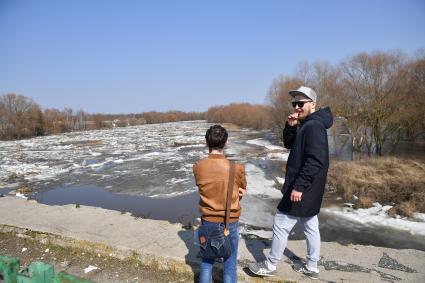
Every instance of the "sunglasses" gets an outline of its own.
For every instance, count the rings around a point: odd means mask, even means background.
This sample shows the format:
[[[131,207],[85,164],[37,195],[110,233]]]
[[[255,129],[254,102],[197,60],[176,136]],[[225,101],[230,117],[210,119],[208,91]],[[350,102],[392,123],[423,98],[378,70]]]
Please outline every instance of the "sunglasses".
[[[294,107],[295,109],[297,105],[300,109],[301,108],[303,107],[305,103],[311,102],[313,101],[295,101],[297,102],[292,102],[293,109]]]

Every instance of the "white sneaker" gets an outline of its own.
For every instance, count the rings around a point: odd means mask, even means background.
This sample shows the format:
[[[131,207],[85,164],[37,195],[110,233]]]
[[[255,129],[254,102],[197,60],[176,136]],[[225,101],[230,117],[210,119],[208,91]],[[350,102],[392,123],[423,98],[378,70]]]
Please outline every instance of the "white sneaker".
[[[276,269],[273,270],[269,268],[269,266],[267,263],[267,261],[261,261],[263,262],[258,262],[252,263],[248,265],[249,270],[253,273],[260,276],[273,276],[276,271]]]
[[[313,271],[308,269],[304,264],[300,264],[296,263],[297,264],[292,265],[293,270],[295,270],[295,271],[303,274],[311,279],[318,279],[319,277],[319,272]]]

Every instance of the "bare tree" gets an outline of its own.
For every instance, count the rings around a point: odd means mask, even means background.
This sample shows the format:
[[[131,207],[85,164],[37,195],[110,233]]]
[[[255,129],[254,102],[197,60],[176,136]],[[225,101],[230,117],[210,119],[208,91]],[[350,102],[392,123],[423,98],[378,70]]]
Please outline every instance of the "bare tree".
[[[74,131],[74,126],[75,126],[73,113],[73,109],[69,108],[64,108],[63,112],[65,117],[65,123],[66,131]]]
[[[425,139],[425,49],[423,49],[418,51],[417,56],[406,65],[405,71],[407,75],[407,79],[404,82],[405,95],[403,101],[404,102],[406,111],[403,112],[403,121],[404,123],[403,128],[405,131],[407,137],[414,141],[419,138]]]
[[[334,111],[338,114],[339,110],[344,104],[344,102],[341,96],[342,91],[341,78],[341,69],[334,67],[328,62],[322,61],[317,61],[312,67],[311,82],[307,84],[313,88],[318,93],[319,97],[319,106],[331,106]]]
[[[234,103],[224,106],[218,106],[210,107],[206,115],[208,122],[213,123],[232,123],[239,126],[256,129],[266,129],[270,128],[270,115],[269,117],[270,108],[269,106],[261,105],[254,105],[247,103]]]
[[[341,64],[343,78],[342,82],[345,96],[344,99],[347,104],[344,113],[355,132],[362,133],[360,140],[366,140],[366,145],[370,154],[374,150],[378,155],[382,155],[383,146],[387,138],[393,134],[395,130],[394,126],[389,122],[392,115],[396,115],[401,111],[399,103],[402,96],[399,94],[403,91],[401,82],[405,79],[402,72],[404,60],[403,55],[399,52],[386,53],[382,52],[375,52],[370,54],[365,53],[361,53],[350,58]]]
[[[64,117],[62,112],[56,109],[45,109],[43,112],[44,122],[44,126],[46,134],[55,134],[60,133],[65,131]]]
[[[267,94],[267,101],[271,108],[270,112],[272,124],[272,126],[276,132],[280,134],[284,128],[287,117],[293,110],[290,104],[291,99],[288,93],[290,90],[298,88],[299,86],[303,84],[302,80],[295,77],[280,77],[273,80],[272,84]]]
[[[24,96],[12,93],[0,96],[0,112],[1,116],[0,120],[1,138],[6,139],[23,138],[43,134],[43,121],[40,107],[31,99]]]
[[[87,117],[86,113],[82,110],[81,109],[77,111],[76,116],[76,120],[75,127],[73,127],[77,130],[86,130],[87,128]]]

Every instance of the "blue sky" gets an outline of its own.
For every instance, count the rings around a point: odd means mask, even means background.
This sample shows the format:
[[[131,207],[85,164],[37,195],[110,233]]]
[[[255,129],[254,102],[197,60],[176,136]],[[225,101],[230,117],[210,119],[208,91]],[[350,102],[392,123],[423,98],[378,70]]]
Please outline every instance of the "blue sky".
[[[319,59],[336,65],[343,59],[362,51],[389,50],[399,49],[408,54],[425,47],[425,0],[293,1],[247,0],[243,1],[129,0],[51,0],[0,0],[0,94],[15,93],[31,97],[43,108],[65,108],[82,109],[91,113],[135,113],[153,110],[206,111],[209,106],[234,102],[264,103],[267,91],[273,79],[281,75],[292,74],[299,63],[306,61],[313,63]]]

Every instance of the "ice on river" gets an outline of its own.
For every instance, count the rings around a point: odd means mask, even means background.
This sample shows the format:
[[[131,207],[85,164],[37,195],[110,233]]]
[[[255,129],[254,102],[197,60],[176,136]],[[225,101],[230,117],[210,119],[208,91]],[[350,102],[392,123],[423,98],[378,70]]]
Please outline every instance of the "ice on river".
[[[0,142],[0,184],[6,185],[15,182],[24,182],[40,190],[47,189],[53,185],[92,184],[107,186],[118,192],[127,193],[135,193],[143,195],[173,194],[177,191],[188,191],[188,186],[193,192],[195,188],[192,180],[192,169],[191,164],[196,160],[205,156],[204,141],[204,135],[207,124],[199,121],[147,125],[132,127],[62,134],[17,141]]]
[[[193,179],[192,166],[195,161],[207,156],[204,137],[206,129],[211,125],[203,121],[182,122],[146,125],[131,127],[69,133],[16,141],[1,142],[0,153],[0,186],[4,187],[13,183],[25,183],[37,191],[44,191],[60,186],[98,185],[112,192],[154,197],[170,197],[197,191]],[[249,163],[258,153],[266,159],[268,154],[273,154],[284,161],[286,152],[279,146],[273,145],[265,139],[259,137],[261,133],[244,129],[232,130],[229,136],[229,146],[226,151],[231,158],[247,165],[251,193],[277,195],[279,190],[270,189],[277,181],[265,178],[261,168]]]
[[[69,133],[16,141],[0,141],[0,189],[11,187],[15,184],[24,184],[33,189],[35,193],[42,193],[57,188],[97,186],[109,192],[153,198],[169,198],[196,192],[192,169],[194,162],[207,156],[204,137],[206,129],[211,125],[203,121],[191,121],[171,123],[144,125],[132,127]],[[284,181],[283,176],[282,163],[288,159],[288,151],[266,139],[264,133],[245,129],[232,129],[229,133],[229,145],[225,152],[230,158],[245,165],[247,175],[248,191],[242,202],[241,222],[248,225],[248,229],[255,227],[259,229],[254,233],[261,234],[271,234],[260,229],[269,230],[272,226],[277,203],[281,197],[280,189]],[[425,235],[425,215],[417,215],[418,220],[412,221],[401,218],[390,218],[385,213],[386,207],[375,207],[368,210],[341,208],[324,208],[323,213],[353,222],[357,222],[364,226],[375,226],[384,225],[405,230],[412,234]]]

